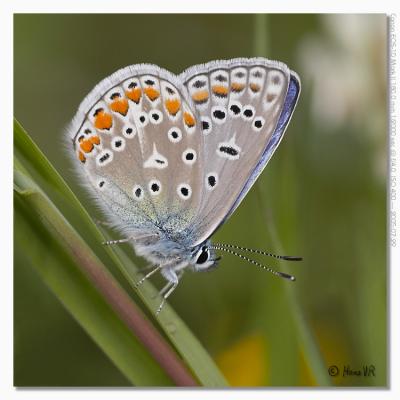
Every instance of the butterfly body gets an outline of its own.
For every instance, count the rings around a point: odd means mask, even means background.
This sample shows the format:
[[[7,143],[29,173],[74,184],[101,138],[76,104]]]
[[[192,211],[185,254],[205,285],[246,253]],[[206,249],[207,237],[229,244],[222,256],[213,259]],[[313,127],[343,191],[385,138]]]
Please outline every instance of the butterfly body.
[[[280,141],[294,109],[300,90],[299,78],[285,64],[261,58],[216,61],[192,67],[177,76],[159,67],[146,64],[133,65],[118,71],[98,84],[82,103],[68,131],[73,145],[72,152],[83,183],[89,187],[97,202],[117,228],[131,239],[136,253],[158,266],[164,277],[174,286],[178,282],[177,273],[190,265],[195,271],[213,268],[217,260],[210,238],[217,228],[223,224],[236,209],[268,162]]]
[[[133,241],[133,244],[136,254],[145,258],[151,263],[155,265],[161,265],[163,268],[178,271],[189,266],[196,267],[195,270],[199,270],[206,265],[209,267],[211,263],[215,263],[213,257],[215,254],[211,247],[211,243],[210,239],[199,245],[192,246],[189,240],[181,241],[166,234],[159,227],[158,235],[142,237]],[[203,251],[208,251],[207,259],[201,258],[199,263],[195,263]]]

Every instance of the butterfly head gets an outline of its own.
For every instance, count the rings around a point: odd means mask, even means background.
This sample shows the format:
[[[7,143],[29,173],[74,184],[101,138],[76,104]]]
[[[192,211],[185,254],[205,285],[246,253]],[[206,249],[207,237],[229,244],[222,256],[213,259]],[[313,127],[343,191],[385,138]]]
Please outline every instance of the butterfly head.
[[[203,271],[209,271],[217,267],[219,261],[222,257],[217,257],[215,251],[212,247],[211,243],[208,239],[207,241],[194,248],[192,252],[191,264],[196,272]]]

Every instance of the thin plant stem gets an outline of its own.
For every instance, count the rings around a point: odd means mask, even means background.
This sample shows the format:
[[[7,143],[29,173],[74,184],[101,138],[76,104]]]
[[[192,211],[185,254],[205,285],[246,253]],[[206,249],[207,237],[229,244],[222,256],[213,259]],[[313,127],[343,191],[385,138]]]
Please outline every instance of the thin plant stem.
[[[77,264],[129,329],[140,341],[177,386],[197,386],[198,384],[174,351],[113,277],[68,222],[63,217],[58,210],[49,200],[46,195],[33,185],[29,185],[30,179],[22,175],[19,171],[15,171],[15,182],[21,197],[48,230],[52,232],[53,237],[63,244],[64,249],[70,254]]]

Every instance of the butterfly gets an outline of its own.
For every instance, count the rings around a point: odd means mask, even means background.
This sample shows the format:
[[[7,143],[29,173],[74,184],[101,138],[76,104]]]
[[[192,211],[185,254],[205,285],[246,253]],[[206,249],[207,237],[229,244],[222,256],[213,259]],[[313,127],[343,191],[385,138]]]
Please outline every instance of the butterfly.
[[[124,239],[106,242],[110,244],[130,242],[138,255],[148,260],[154,268],[138,282],[138,285],[158,271],[168,282],[161,291],[162,301],[156,313],[160,312],[166,300],[177,286],[183,273],[188,267],[195,271],[211,270],[218,264],[217,250],[221,250],[238,256],[283,277],[294,280],[291,275],[275,271],[237,252],[241,250],[267,255],[271,253],[225,244],[212,244],[210,238],[223,223],[232,215],[269,161],[280,142],[294,110],[300,93],[300,80],[298,75],[281,62],[260,58],[236,58],[192,66],[177,76],[167,70],[151,64],[137,64],[119,70],[99,83],[82,102],[67,132],[72,142],[70,148],[83,185],[88,188],[114,227],[124,234]],[[275,256],[289,260],[298,260],[298,257]]]

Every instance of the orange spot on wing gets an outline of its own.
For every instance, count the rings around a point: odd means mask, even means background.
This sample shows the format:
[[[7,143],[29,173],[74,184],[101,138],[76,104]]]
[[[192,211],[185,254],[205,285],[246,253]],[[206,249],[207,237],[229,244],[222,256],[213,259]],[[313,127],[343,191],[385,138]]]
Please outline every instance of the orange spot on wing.
[[[232,82],[231,87],[232,91],[237,92],[239,92],[243,90],[245,86],[244,84],[235,82]]]
[[[177,99],[168,99],[165,101],[165,105],[169,113],[174,116],[177,114],[180,108],[180,101]]]
[[[160,95],[159,91],[155,89],[152,87],[148,87],[144,89],[144,91],[148,98],[152,101],[156,100]]]
[[[130,90],[127,90],[125,93],[128,98],[137,104],[139,103],[142,93],[140,88],[134,88]]]
[[[209,94],[207,90],[196,91],[192,96],[192,99],[196,102],[204,102],[208,100]]]
[[[227,96],[228,92],[228,88],[226,86],[218,85],[214,85],[212,88],[213,93],[220,96]]]
[[[108,113],[107,113],[103,110],[101,110],[96,113],[94,124],[97,129],[102,129],[100,130],[106,129],[110,129],[112,125],[112,116]]]
[[[250,89],[255,93],[259,92],[261,87],[259,87],[261,86],[255,83],[250,83]]]
[[[86,162],[86,158],[82,152],[80,150],[79,152],[78,157],[81,162],[84,163]]]
[[[95,145],[99,145],[100,143],[100,139],[98,135],[94,135],[89,138],[89,139],[91,143]]]
[[[123,98],[119,98],[115,100],[110,104],[110,107],[112,111],[120,113],[120,114],[125,116],[127,113],[129,108],[128,101],[127,99]]]
[[[189,127],[193,127],[195,124],[195,120],[192,114],[189,113],[185,111],[183,116],[185,124]]]
[[[80,141],[80,149],[85,153],[89,153],[93,150],[94,146],[90,139],[85,139]]]

